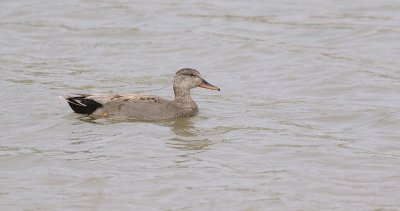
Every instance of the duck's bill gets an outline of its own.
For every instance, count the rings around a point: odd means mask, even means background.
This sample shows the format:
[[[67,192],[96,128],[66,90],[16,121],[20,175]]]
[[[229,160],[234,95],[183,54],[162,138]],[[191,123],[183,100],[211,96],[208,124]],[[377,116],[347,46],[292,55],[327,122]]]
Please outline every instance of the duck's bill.
[[[202,83],[198,86],[200,87],[212,90],[216,90],[220,91],[220,88],[217,87],[209,83],[203,79]]]

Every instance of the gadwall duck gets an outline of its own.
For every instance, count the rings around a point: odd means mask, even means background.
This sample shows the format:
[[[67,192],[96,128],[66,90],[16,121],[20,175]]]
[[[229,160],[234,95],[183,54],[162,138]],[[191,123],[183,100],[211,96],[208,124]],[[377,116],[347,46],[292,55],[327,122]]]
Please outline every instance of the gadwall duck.
[[[66,100],[74,112],[81,114],[96,115],[104,117],[111,116],[121,117],[138,120],[149,121],[153,121],[183,117],[195,116],[198,112],[198,108],[196,104],[190,96],[190,89],[198,87],[220,91],[220,88],[212,85],[202,78],[200,74],[197,70],[189,68],[185,68],[176,72],[174,79],[173,88],[175,96],[175,100],[167,100],[157,96],[149,95],[127,94],[129,95],[108,95],[86,94],[78,94],[68,95],[62,98]]]

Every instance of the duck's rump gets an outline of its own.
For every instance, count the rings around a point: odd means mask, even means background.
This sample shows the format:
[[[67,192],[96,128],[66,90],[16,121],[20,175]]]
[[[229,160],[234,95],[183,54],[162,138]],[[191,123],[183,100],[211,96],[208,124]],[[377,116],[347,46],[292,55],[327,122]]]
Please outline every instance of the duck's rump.
[[[69,96],[63,97],[68,103],[71,108],[75,113],[82,114],[92,114],[97,110],[102,107],[102,104],[92,99],[87,98],[87,96],[85,95],[78,95],[76,96]]]

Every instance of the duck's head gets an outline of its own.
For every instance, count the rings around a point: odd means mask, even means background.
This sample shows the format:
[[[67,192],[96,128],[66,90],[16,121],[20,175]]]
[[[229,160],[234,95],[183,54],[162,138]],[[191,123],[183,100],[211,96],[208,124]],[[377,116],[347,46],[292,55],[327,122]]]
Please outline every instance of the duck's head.
[[[217,90],[220,91],[220,88],[217,87],[209,83],[201,77],[201,75],[197,70],[190,68],[184,68],[178,71],[177,70],[174,80],[174,89],[180,89],[189,90],[193,88],[200,87],[213,90]]]

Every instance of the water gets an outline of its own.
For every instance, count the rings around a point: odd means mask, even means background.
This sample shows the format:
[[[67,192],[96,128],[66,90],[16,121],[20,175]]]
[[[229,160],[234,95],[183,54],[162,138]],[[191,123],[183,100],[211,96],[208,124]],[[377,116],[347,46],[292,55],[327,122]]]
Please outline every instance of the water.
[[[0,1],[0,119],[0,210],[7,210],[176,210],[398,210],[400,206],[400,60],[400,3],[394,0],[380,1],[221,1],[125,1],[75,0],[49,1]],[[198,69],[209,82],[222,88],[220,93],[197,88],[192,94],[200,109],[199,116],[154,123],[96,119],[75,114],[57,96],[72,92],[97,93],[146,93],[172,98],[172,79],[175,72],[184,66]]]

